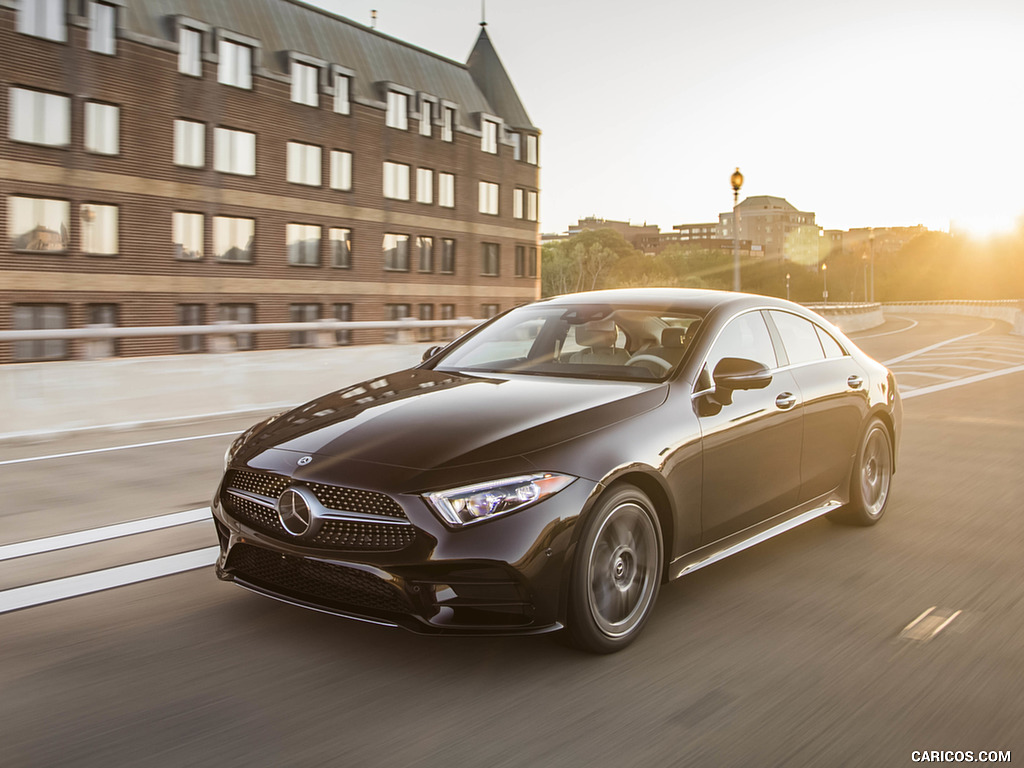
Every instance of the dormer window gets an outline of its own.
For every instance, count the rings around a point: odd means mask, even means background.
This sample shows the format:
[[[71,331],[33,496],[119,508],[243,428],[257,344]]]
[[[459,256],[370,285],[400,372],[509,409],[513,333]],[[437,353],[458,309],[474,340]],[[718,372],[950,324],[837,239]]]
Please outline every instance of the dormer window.
[[[387,94],[387,101],[386,124],[387,126],[401,130],[408,130],[408,104],[409,98],[407,94],[389,90]]]
[[[455,110],[453,107],[445,106],[442,108],[441,139],[446,142],[454,142]]]
[[[292,77],[291,88],[291,98],[292,102],[318,107],[318,93],[319,67],[292,60],[291,65],[291,73]]]
[[[202,77],[202,31],[182,26],[179,30],[179,44],[178,71],[183,74],[196,77]]]
[[[533,165],[538,165],[538,145],[539,139],[537,135],[528,134],[526,137],[526,162]]]
[[[226,39],[220,39],[218,46],[218,82],[235,87],[246,89],[252,89],[252,47]]]
[[[114,55],[116,51],[116,19],[117,9],[112,5],[95,1],[89,3],[89,27],[88,44],[89,50],[108,55]]]
[[[498,124],[490,120],[484,119],[481,124],[482,132],[481,148],[483,152],[497,154],[497,146]]]
[[[30,35],[60,42],[67,40],[65,0],[21,0],[17,20],[17,31],[23,34]]]
[[[340,114],[350,114],[351,86],[351,76],[345,73],[335,70],[333,79],[334,93],[333,112]]]
[[[432,125],[435,114],[436,104],[431,100],[421,97],[420,104],[421,105],[420,114],[419,133],[423,136],[430,137],[432,134]]]

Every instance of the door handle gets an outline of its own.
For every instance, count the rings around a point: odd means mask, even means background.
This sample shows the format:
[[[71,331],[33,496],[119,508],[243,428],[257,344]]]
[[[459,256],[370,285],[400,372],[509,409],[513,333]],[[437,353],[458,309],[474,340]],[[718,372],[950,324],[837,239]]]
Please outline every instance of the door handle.
[[[853,389],[858,389],[863,385],[863,380],[860,376],[856,375],[851,375],[847,381],[848,386]]]
[[[775,401],[777,407],[782,410],[787,410],[793,407],[796,403],[796,397],[791,393],[785,392],[779,395],[778,395]]]

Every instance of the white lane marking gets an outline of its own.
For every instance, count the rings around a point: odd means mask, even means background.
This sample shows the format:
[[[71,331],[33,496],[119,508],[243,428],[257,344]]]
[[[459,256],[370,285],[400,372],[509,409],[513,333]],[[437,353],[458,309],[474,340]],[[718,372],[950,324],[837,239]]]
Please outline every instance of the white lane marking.
[[[219,546],[206,548],[46,582],[0,591],[0,614],[106,590],[126,585],[154,579],[212,565],[219,555]]]
[[[924,619],[933,611],[938,607],[936,606],[932,606],[921,614],[913,621],[905,627],[901,634],[908,632],[911,630]]]
[[[226,432],[140,443],[85,450],[41,456],[23,458],[0,461],[0,466],[71,457],[154,446],[236,435],[240,435],[241,431]]]
[[[920,324],[915,320],[910,320],[910,325],[903,328],[881,333],[867,335],[863,336],[850,334],[850,338],[855,341],[859,341],[865,339],[880,337],[897,334],[910,330]],[[893,316],[893,319],[909,320],[908,318]]]
[[[196,509],[101,527],[92,529],[31,540],[0,546],[0,561],[53,551],[76,546],[177,526],[209,519],[212,515],[209,507]]]
[[[905,400],[922,395],[946,390],[1006,375],[1017,373],[1024,372],[1024,365],[1014,367],[968,377],[949,382],[941,383],[916,389],[903,393],[901,398]]]
[[[981,331],[957,337],[936,343],[883,362],[884,365],[888,366],[911,358],[956,342],[984,334],[996,324],[993,321],[988,327]]]
[[[949,614],[947,608],[935,614],[937,606],[933,606],[924,612],[902,630],[899,638],[925,643],[932,639],[953,622],[956,618],[962,614],[962,609]]]

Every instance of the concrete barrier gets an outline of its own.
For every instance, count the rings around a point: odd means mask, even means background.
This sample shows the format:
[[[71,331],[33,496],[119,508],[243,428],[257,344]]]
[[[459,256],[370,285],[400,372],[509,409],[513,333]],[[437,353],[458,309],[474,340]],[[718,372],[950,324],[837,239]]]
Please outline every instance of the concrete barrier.
[[[881,325],[885,320],[881,303],[861,303],[859,304],[811,304],[806,306],[824,317],[845,332],[861,331]]]
[[[884,303],[883,311],[893,314],[909,314],[920,313],[971,316],[1000,320],[1013,326],[1013,334],[1024,335],[1024,318],[1022,318],[1021,303],[1014,300],[992,301],[957,300],[941,301],[900,302]]]
[[[96,360],[80,360],[0,365],[0,440],[40,438],[100,428],[114,429],[165,423],[199,421],[219,415],[253,413],[291,406],[350,384],[417,364],[431,343],[418,343],[306,349],[294,349],[218,354],[202,354]]]

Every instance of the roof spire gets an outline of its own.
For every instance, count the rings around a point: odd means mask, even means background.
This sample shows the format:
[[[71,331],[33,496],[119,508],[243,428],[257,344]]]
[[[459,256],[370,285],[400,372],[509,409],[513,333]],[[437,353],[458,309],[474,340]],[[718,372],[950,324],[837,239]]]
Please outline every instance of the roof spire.
[[[486,0],[481,0],[481,18],[480,27],[487,27],[486,16]]]

